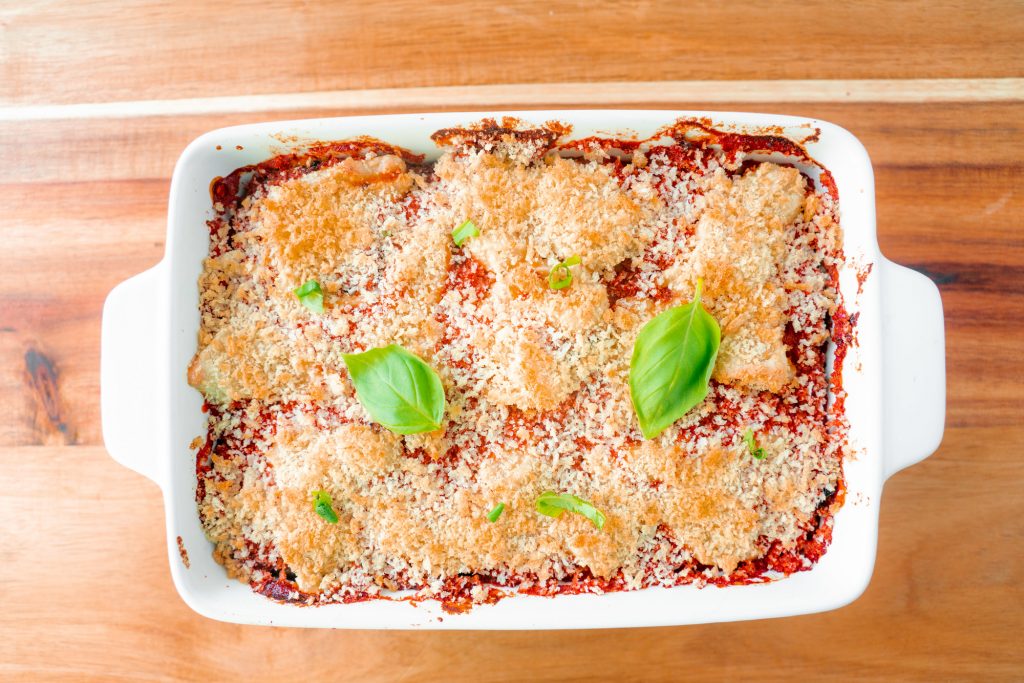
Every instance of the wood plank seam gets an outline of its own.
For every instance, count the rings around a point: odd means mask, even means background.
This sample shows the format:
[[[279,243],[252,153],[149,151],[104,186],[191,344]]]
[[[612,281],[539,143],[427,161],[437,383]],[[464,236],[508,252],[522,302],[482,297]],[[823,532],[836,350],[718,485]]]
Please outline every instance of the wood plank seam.
[[[819,102],[876,103],[1001,102],[1024,101],[1024,78],[981,78],[973,79],[923,79],[686,81],[521,84],[338,90],[242,96],[102,102],[54,105],[0,106],[0,122],[166,116],[336,108],[371,111],[381,109],[459,107],[491,108],[512,106],[525,107],[598,101],[606,105],[705,103],[815,103]]]

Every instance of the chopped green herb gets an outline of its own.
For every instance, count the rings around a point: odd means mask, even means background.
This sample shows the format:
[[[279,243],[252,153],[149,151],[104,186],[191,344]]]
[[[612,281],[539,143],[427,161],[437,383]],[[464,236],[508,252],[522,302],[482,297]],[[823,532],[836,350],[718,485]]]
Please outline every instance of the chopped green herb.
[[[323,301],[323,293],[319,283],[314,279],[310,279],[298,288],[293,291],[303,305],[312,312],[321,314],[324,312]]]
[[[457,247],[462,247],[466,240],[471,237],[480,236],[480,231],[471,220],[467,220],[451,232],[452,238]]]
[[[487,518],[491,523],[496,522],[501,515],[505,508],[505,503],[498,503],[496,507],[488,513]]]
[[[766,452],[763,447],[758,447],[756,442],[754,433],[752,428],[748,427],[743,434],[742,437],[747,447],[750,454],[757,459],[762,459],[766,457]]]
[[[339,520],[337,515],[332,506],[332,501],[329,494],[322,490],[312,491],[312,500],[314,511],[327,522],[331,524],[337,524]]]
[[[694,299],[688,304],[668,309],[654,317],[641,328],[634,345],[629,374],[630,395],[644,439],[653,439],[694,407],[702,402],[708,393],[708,385],[718,352],[720,341],[720,328],[716,320],[702,306],[701,299],[703,280],[698,280]]]
[[[362,353],[341,354],[355,388],[357,398],[373,420],[396,434],[411,434],[440,430],[445,408],[444,388],[437,373],[425,362],[399,345],[392,344],[385,347],[372,349]]]
[[[581,259],[579,255],[573,255],[553,267],[549,273],[548,280],[549,287],[554,290],[561,290],[571,285],[573,277],[569,267],[581,264]]]
[[[600,530],[607,520],[604,514],[590,503],[576,496],[569,494],[559,494],[552,491],[544,491],[536,501],[536,508],[539,513],[549,517],[558,518],[566,511],[573,512],[582,515],[588,519]]]

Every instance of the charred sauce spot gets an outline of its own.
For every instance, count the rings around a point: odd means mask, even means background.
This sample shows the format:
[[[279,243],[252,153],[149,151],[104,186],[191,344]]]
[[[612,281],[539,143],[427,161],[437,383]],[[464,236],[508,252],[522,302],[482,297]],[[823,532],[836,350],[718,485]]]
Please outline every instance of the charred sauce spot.
[[[183,539],[179,534],[176,539],[179,555],[186,569],[190,569],[190,562],[188,554],[184,546]]]
[[[251,584],[254,591],[271,599],[280,602],[294,604],[303,604],[312,602],[315,596],[299,591],[293,582],[283,579],[269,577],[261,581],[256,581]]]
[[[700,146],[718,145],[728,158],[735,158],[738,153],[743,152],[779,153],[797,158],[811,160],[803,146],[782,135],[780,129],[778,134],[755,134],[728,132],[717,129],[711,121],[704,119],[682,119],[659,130],[655,137],[668,136],[683,144],[696,144]]]
[[[625,153],[630,153],[640,148],[644,141],[640,140],[621,139],[595,136],[588,137],[569,141],[559,145],[559,149],[568,151],[571,150],[577,150],[584,153],[594,150],[602,150],[606,152],[613,151],[619,151]]]
[[[469,143],[477,147],[513,142],[518,143],[532,143],[543,149],[552,149],[559,139],[571,133],[572,127],[560,122],[549,122],[541,127],[529,127],[518,119],[511,117],[504,117],[500,123],[495,119],[487,118],[472,126],[464,128],[451,128],[438,130],[430,136],[432,141],[440,147],[448,147]]]
[[[807,158],[805,150],[799,145],[788,138],[777,136],[751,135],[717,132],[715,137],[716,141],[722,148],[726,155],[734,157],[740,152],[766,152],[771,153],[775,152],[790,156],[801,158]]]

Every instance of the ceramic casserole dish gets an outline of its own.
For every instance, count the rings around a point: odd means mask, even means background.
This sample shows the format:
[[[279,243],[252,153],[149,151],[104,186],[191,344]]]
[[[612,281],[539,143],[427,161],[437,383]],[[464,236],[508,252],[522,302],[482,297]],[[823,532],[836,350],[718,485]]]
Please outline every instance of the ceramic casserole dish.
[[[179,158],[171,184],[165,257],[159,264],[115,287],[104,305],[102,331],[102,425],[106,446],[114,459],[155,482],[163,492],[171,573],[178,592],[189,606],[204,616],[235,623],[336,628],[533,629],[679,625],[797,615],[835,609],[856,599],[869,583],[875,558],[881,492],[887,477],[933,453],[942,438],[945,408],[944,330],[940,295],[929,278],[888,261],[877,248],[872,166],[863,145],[845,129],[819,120],[757,114],[679,111],[564,111],[453,113],[335,118],[247,125],[212,131],[193,141]],[[768,131],[801,141],[809,156],[831,171],[839,196],[845,258],[839,278],[846,309],[856,317],[856,343],[850,347],[843,371],[850,449],[844,465],[846,502],[835,516],[832,542],[825,556],[810,570],[769,583],[700,588],[691,585],[613,593],[542,597],[518,595],[456,615],[444,614],[436,602],[373,601],[308,607],[271,601],[230,578],[214,560],[197,513],[195,455],[190,443],[207,428],[202,396],[186,382],[187,367],[196,350],[199,319],[197,282],[210,240],[204,223],[212,217],[210,180],[311,141],[339,140],[367,135],[436,159],[439,153],[429,134],[494,116],[512,116],[537,125],[554,119],[572,126],[572,136],[648,137],[675,120],[700,118],[720,130],[751,134]],[[801,163],[766,150],[763,158]]]

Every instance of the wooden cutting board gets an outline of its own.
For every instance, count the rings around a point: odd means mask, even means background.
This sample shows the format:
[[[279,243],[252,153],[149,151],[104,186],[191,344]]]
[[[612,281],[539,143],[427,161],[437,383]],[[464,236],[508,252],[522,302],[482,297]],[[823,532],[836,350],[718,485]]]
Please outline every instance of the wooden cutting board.
[[[1024,218],[1024,7],[1017,2],[775,3],[576,2],[503,3],[388,0],[372,3],[168,3],[85,1],[0,4],[0,477],[0,679],[143,680],[259,679],[467,681],[821,679],[1024,679],[1024,410]],[[946,439],[936,455],[891,479],[883,499],[876,575],[862,599],[827,614],[771,621],[675,628],[529,633],[329,632],[233,626],[192,614],[174,592],[167,565],[161,495],[156,486],[112,462],[102,446],[99,418],[99,326],[102,301],[111,287],[162,258],[167,194],[173,162],[190,139],[215,126],[272,119],[396,111],[560,107],[567,106],[746,110],[819,117],[849,128],[865,143],[876,167],[879,241],[886,256],[927,273],[941,288],[946,314],[949,395]]]

